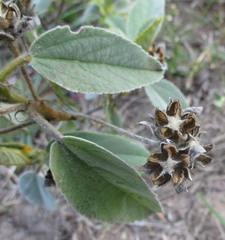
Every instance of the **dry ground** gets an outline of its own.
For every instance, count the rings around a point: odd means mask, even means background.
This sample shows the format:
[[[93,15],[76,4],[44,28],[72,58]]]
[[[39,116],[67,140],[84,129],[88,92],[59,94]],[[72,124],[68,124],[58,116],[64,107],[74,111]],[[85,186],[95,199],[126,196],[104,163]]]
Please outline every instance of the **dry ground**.
[[[198,193],[202,194],[205,198],[225,221],[225,139],[225,112],[225,105],[220,108],[214,106],[216,92],[223,98],[224,88],[225,70],[224,66],[225,58],[225,30],[223,26],[225,22],[225,1],[199,1],[179,1],[179,3],[168,1],[167,6],[168,20],[165,24],[160,40],[165,41],[167,48],[167,53],[171,56],[169,66],[174,68],[167,73],[167,78],[180,87],[186,96],[191,106],[203,106],[204,110],[199,119],[201,126],[201,131],[205,131],[204,138],[206,142],[216,144],[210,154],[213,158],[214,162],[205,168],[196,167],[192,174],[193,180],[190,184],[188,192],[177,195],[170,184],[160,189],[151,186],[153,190],[159,197],[164,209],[163,214],[156,214],[141,222],[111,225],[96,221],[92,221],[75,212],[66,202],[57,189],[53,189],[57,197],[58,209],[53,212],[49,212],[41,207],[31,205],[20,195],[16,183],[19,177],[14,174],[15,168],[0,167],[0,240],[38,240],[42,239],[49,240],[95,240],[108,240],[115,239],[128,240],[167,239],[174,240],[183,239],[218,240],[225,239],[225,229],[218,220],[199,199]],[[147,131],[135,123],[148,119],[148,114],[153,113],[154,109],[142,89],[134,91],[128,96],[124,96],[118,104],[118,109],[122,114],[126,129],[143,136],[149,136]],[[177,45],[179,48],[177,53],[174,49]]]

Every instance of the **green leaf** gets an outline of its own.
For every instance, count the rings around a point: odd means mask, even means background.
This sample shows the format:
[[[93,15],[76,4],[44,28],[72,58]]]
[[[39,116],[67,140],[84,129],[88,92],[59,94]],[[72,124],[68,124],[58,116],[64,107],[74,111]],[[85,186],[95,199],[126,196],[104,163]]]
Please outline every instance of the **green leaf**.
[[[86,132],[73,132],[75,133],[66,134],[68,135],[85,139],[94,143],[106,149],[114,154],[123,160],[128,164],[133,167],[139,166],[145,164],[147,161],[147,157],[149,156],[149,152],[144,148],[138,145],[137,144],[126,139],[118,136],[109,134],[105,134]]]
[[[120,114],[116,108],[113,103],[107,103],[107,101],[105,101],[104,106],[105,112],[106,118],[105,116],[105,121],[111,124],[121,128],[123,127],[123,124],[122,119]],[[112,128],[105,128],[105,132],[114,134],[118,133],[116,131],[111,129]]]
[[[0,147],[0,165],[28,165],[33,164],[31,160],[27,157],[18,149],[2,147]]]
[[[162,67],[159,62],[145,52],[137,45],[117,35],[103,29],[90,27],[85,27],[76,33],[71,32],[68,26],[64,27],[58,27],[45,33],[34,42],[30,49],[30,53],[33,57],[31,63],[35,70],[36,70],[45,77],[63,87],[72,91],[77,91],[85,93],[107,93],[124,92],[150,84],[162,78],[163,74]]]
[[[109,27],[114,28],[118,28],[124,33],[126,33],[126,28],[124,19],[122,17],[114,15],[109,15],[109,16],[105,18],[105,22]]]
[[[53,82],[52,81],[51,86],[53,89],[59,100],[61,100],[63,103],[63,101],[70,105],[71,106],[79,110],[81,110],[81,108],[72,100],[68,97],[67,98],[67,93],[65,93],[66,91],[67,90],[63,89],[59,86]]]
[[[150,25],[146,30],[141,33],[135,41],[138,45],[142,46],[142,48],[146,51],[148,51],[149,48],[152,43],[156,37],[161,28],[162,24],[163,17],[159,17],[151,24]]]
[[[165,0],[138,0],[134,5],[128,16],[127,23],[127,34],[129,38],[133,41],[137,38],[140,33],[140,29],[143,28],[143,24],[149,19],[152,17],[158,16],[164,16]]]
[[[130,0],[119,0],[115,2],[114,7],[114,11],[117,13],[121,14],[129,12],[132,6],[132,4]]]
[[[39,13],[43,12],[44,11],[49,7],[52,2],[52,0],[33,0],[32,5],[34,6],[35,4],[34,11],[34,12]]]
[[[77,131],[77,127],[74,123],[73,121],[62,121],[58,130],[59,132],[63,134],[72,132]]]
[[[146,87],[145,86],[145,91],[150,100],[154,106],[159,108],[160,109],[166,109],[167,104],[168,106],[169,97],[170,97],[174,100],[179,98],[182,108],[187,108],[188,106],[186,99],[182,92],[172,83],[166,80],[160,80],[160,81]]]
[[[24,196],[30,203],[39,205],[44,207],[49,210],[55,210],[55,199],[53,194],[51,193],[50,188],[46,187],[44,187],[44,178],[41,177],[37,175],[33,172],[26,172],[20,176],[19,181],[19,190],[22,196]]]
[[[25,144],[15,143],[11,142],[13,143],[0,143],[0,165],[31,165],[44,160],[45,152],[40,150],[31,148]]]
[[[95,21],[99,19],[100,17],[100,13],[98,5],[94,4],[89,4],[87,8],[84,12],[82,17],[81,18],[81,23],[86,23]]]
[[[153,193],[152,193],[147,185],[137,172],[123,161],[105,149],[93,143],[80,138],[70,137],[62,137],[63,144],[55,142],[51,147],[50,162],[51,169],[58,186],[66,197],[69,203],[78,211],[89,218],[93,218],[111,223],[120,222],[128,222],[143,219],[156,212],[161,211],[161,208]]]
[[[15,131],[3,134],[0,135],[0,138],[11,139],[26,133],[28,133],[28,131],[25,127],[24,129],[20,129]],[[4,116],[0,116],[0,124],[1,122],[0,128],[2,129],[10,127],[17,125],[11,121],[8,117]]]

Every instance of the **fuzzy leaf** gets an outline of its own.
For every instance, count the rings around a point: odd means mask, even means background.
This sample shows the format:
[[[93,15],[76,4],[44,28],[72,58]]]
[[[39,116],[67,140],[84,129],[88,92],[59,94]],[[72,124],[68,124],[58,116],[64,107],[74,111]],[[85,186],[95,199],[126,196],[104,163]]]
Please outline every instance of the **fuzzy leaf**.
[[[86,132],[74,132],[66,135],[82,138],[95,143],[111,152],[123,160],[128,164],[133,167],[138,166],[145,164],[149,155],[148,151],[142,147],[124,138],[114,135],[109,134],[105,134]]]
[[[124,19],[122,17],[115,15],[109,15],[109,16],[105,18],[105,23],[111,28],[118,28],[124,33],[126,33],[126,28]]]
[[[161,211],[161,208],[153,193],[152,193],[147,185],[137,172],[123,161],[105,149],[93,143],[80,138],[70,137],[62,137],[63,144],[58,143],[54,143],[51,148],[50,159],[50,166],[58,186],[66,197],[69,203],[78,211],[82,214],[88,217],[97,219],[111,223],[120,222],[128,222],[143,219],[155,212]]]
[[[166,109],[167,105],[168,105],[169,97],[170,97],[175,100],[175,99],[179,99],[182,107],[184,109],[188,107],[185,96],[183,94],[174,84],[166,80],[160,80],[160,81],[145,87],[145,91],[150,100],[154,106],[160,109]]]
[[[30,49],[30,53],[33,57],[31,63],[35,70],[36,70],[45,77],[66,89],[77,92],[90,93],[107,93],[124,92],[150,84],[162,78],[163,72],[161,64],[145,52],[137,45],[117,35],[103,29],[90,27],[85,27],[76,33],[71,32],[68,26],[64,27],[58,27],[45,33],[34,42]]]
[[[150,24],[148,28],[141,33],[135,41],[138,45],[142,46],[142,48],[146,51],[147,51],[152,43],[156,37],[158,33],[161,28],[162,22],[162,17],[158,17],[154,22]]]
[[[121,14],[129,12],[129,10],[130,10],[132,6],[132,2],[129,0],[119,0],[115,2],[114,5],[114,11],[117,13]]]
[[[44,179],[37,175],[33,172],[26,172],[20,176],[19,181],[19,188],[21,195],[25,197],[30,203],[39,205],[44,207],[49,210],[55,210],[55,199],[49,188],[45,187],[44,186]]]
[[[152,17],[158,16],[164,16],[165,0],[138,0],[134,5],[128,16],[127,25],[127,34],[129,38],[133,41],[135,41],[141,33],[140,30],[143,26],[146,21]]]

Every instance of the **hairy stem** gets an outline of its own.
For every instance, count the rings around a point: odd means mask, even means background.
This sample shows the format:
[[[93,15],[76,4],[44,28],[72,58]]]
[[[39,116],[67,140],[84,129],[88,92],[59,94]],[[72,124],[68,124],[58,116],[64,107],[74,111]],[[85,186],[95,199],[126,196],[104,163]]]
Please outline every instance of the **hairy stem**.
[[[6,77],[12,72],[17,69],[20,65],[29,63],[32,59],[32,56],[29,54],[25,55],[24,55],[16,59],[11,63],[4,69],[1,71],[0,76],[0,83],[3,83],[4,82]]]
[[[58,132],[56,128],[55,128],[36,111],[32,106],[28,106],[28,110],[27,111],[29,115],[30,115],[33,120],[34,121],[42,127],[46,132],[50,134],[54,137],[56,141],[61,142],[62,142],[61,139],[63,136],[60,132]]]
[[[38,96],[35,91],[35,90],[31,81],[31,79],[26,69],[25,64],[22,64],[21,69],[23,75],[28,85],[34,99],[34,100],[39,101],[40,101],[39,97]],[[15,41],[11,41],[10,43],[9,41],[9,47],[14,56],[14,57],[18,58],[20,55],[17,43]]]
[[[27,111],[33,120],[33,121],[28,123],[32,125],[34,120],[37,124],[38,124],[54,137],[58,142],[61,142],[61,139],[62,135],[48,122],[51,121],[61,121],[78,120],[83,119],[81,118],[87,119],[100,124],[104,126],[108,127],[116,131],[121,134],[125,135],[136,140],[149,145],[158,147],[160,142],[158,141],[153,140],[141,137],[141,136],[131,133],[123,129],[96,118],[80,113],[74,113],[68,112],[56,111],[50,107],[50,106],[43,102],[38,103],[30,101],[28,105]],[[16,125],[14,128],[12,127],[0,131],[0,134],[10,130],[10,131],[15,130]],[[19,124],[17,129],[23,125]]]
[[[65,4],[66,0],[61,0],[61,1],[58,11],[55,23],[55,25],[57,25],[61,14],[63,10],[63,8]]]
[[[35,122],[33,121],[26,121],[26,122],[16,125],[12,126],[2,129],[0,129],[0,135],[11,132],[17,130],[18,130],[25,127],[35,124]]]
[[[3,115],[10,113],[14,111],[23,110],[25,109],[27,105],[22,103],[23,104],[15,104],[8,107],[2,108],[0,110],[0,116]]]
[[[3,102],[11,104],[18,103],[27,103],[28,101],[28,100],[24,98],[12,91],[11,92],[10,86],[5,85],[0,83],[0,101]]]
[[[71,120],[77,120],[79,118],[83,118],[88,119],[92,121],[96,122],[102,125],[110,128],[116,131],[121,134],[125,135],[143,143],[153,146],[157,146],[159,145],[159,141],[157,141],[141,137],[141,136],[131,133],[123,129],[116,126],[110,124],[106,122],[81,113],[72,113],[71,118]]]

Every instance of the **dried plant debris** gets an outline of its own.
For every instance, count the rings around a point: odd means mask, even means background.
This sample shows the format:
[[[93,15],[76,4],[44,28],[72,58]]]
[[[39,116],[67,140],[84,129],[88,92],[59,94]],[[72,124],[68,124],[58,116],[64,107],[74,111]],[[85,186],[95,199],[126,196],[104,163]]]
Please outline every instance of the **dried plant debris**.
[[[13,2],[15,1],[2,2],[4,1],[0,0],[0,39],[8,39],[13,40],[18,37],[23,35],[27,32],[29,31],[30,27],[28,22],[32,19],[31,17],[22,15],[19,7]]]
[[[161,144],[161,152],[154,153],[148,157],[147,163],[143,166],[141,168],[145,173],[150,176],[153,183],[159,187],[163,186],[171,180],[178,194],[188,190],[184,185],[186,180],[192,180],[190,172],[196,162],[204,166],[212,162],[212,158],[206,155],[212,148],[213,144],[201,144],[198,140],[200,135],[199,130],[201,126],[196,123],[197,117],[202,113],[202,107],[192,107],[182,110],[179,99],[174,101],[170,98],[166,111],[162,111],[156,108],[154,117],[150,116],[151,121],[149,122],[144,121],[139,123],[139,124],[147,126],[152,132],[156,138],[160,140]]]
[[[163,66],[165,69],[169,69],[168,68],[166,61],[167,57],[165,56],[166,48],[165,44],[164,43],[160,43],[156,45],[154,44],[150,45],[149,49],[148,50],[148,54],[152,56],[158,60]]]

